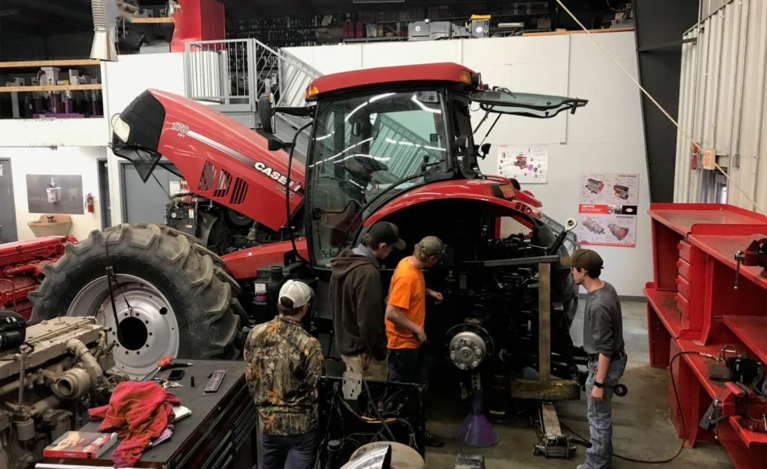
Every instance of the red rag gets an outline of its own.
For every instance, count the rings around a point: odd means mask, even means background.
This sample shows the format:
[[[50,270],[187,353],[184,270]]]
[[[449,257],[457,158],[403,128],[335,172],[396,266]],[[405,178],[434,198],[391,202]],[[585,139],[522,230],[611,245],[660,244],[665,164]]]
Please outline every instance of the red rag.
[[[117,385],[112,395],[108,405],[88,410],[91,420],[103,420],[98,429],[101,432],[113,430],[118,431],[118,436],[123,439],[117,448],[112,452],[112,460],[117,467],[134,466],[140,458],[142,453],[148,446],[152,439],[159,437],[169,423],[169,417],[173,416],[172,405],[180,405],[180,400],[174,395],[155,382],[151,381],[136,382],[128,381]]]

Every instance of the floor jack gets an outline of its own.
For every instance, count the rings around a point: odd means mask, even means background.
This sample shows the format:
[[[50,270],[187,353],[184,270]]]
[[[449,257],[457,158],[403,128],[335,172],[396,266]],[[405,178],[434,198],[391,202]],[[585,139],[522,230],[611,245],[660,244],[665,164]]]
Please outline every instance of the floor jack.
[[[567,436],[562,432],[555,408],[553,402],[542,402],[538,409],[538,418],[536,422],[536,430],[540,440],[535,444],[533,454],[537,456],[543,456],[546,458],[561,458],[568,459],[575,453],[576,447],[576,442],[586,447],[590,447],[590,443],[573,440]]]
[[[573,456],[577,446],[582,446],[586,448],[590,448],[592,443],[567,436],[563,433],[553,402],[542,402],[538,408],[538,418],[533,423],[539,436],[539,440],[534,446],[534,455],[549,458],[561,458],[568,459]],[[622,384],[618,384],[612,389],[616,396],[623,397],[628,393],[628,388]]]

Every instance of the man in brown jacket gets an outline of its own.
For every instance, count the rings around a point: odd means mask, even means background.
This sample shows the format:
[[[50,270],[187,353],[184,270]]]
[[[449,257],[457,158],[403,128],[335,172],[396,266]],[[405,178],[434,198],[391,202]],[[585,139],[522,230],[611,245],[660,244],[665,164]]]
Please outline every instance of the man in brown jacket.
[[[394,224],[387,222],[377,222],[363,236],[361,244],[353,249],[346,249],[331,261],[330,302],[333,309],[333,318],[336,343],[348,371],[361,373],[367,379],[384,381],[388,378],[387,343],[384,321],[384,289],[381,281],[379,260],[385,259],[395,249],[405,249],[405,242],[399,238],[399,230]]]

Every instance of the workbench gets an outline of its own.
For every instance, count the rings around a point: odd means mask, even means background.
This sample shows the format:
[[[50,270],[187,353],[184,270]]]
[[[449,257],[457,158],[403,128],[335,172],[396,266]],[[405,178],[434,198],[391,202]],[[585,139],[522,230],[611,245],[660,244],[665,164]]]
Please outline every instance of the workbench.
[[[211,361],[195,360],[193,366],[185,368],[185,375],[180,382],[183,386],[168,389],[180,399],[182,406],[188,407],[192,411],[191,415],[174,424],[173,434],[171,438],[155,447],[145,451],[135,467],[140,468],[173,469],[186,469],[238,467],[255,467],[257,460],[257,412],[245,382],[244,371],[245,367],[243,361]],[[120,442],[96,460],[46,458],[36,469],[58,469],[112,466],[111,454]],[[203,391],[210,373],[217,369],[223,369],[228,372],[218,393],[205,395]],[[80,431],[97,433],[100,422],[88,422]],[[166,378],[172,370],[163,370],[156,375]],[[195,387],[190,386],[190,377],[195,377]]]
[[[736,265],[735,253],[748,247],[754,235],[767,235],[767,217],[729,205],[719,204],[652,204],[648,213],[652,220],[653,254],[653,280],[646,287],[650,363],[652,367],[668,368],[672,358],[680,352],[697,352],[719,355],[724,346],[732,346],[767,365],[767,280],[761,267],[740,266],[739,285],[735,290]],[[686,447],[691,447],[699,440],[720,442],[737,469],[764,469],[767,465],[767,432],[751,430],[750,418],[761,418],[767,411],[767,398],[747,393],[734,384],[711,378],[712,369],[723,364],[699,355],[685,354],[676,359],[671,370],[678,389],[680,409],[670,383],[668,393],[672,421]],[[698,423],[715,398],[721,401],[723,418],[715,431],[702,429]]]

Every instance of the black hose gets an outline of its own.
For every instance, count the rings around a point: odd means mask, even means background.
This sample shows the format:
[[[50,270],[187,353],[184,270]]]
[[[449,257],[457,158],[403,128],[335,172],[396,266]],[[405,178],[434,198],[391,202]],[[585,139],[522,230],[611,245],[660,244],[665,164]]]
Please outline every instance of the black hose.
[[[642,460],[620,455],[615,452],[612,456],[616,458],[631,462],[643,464],[665,464],[670,462],[677,458],[682,452],[684,448],[684,440],[686,437],[686,423],[684,419],[684,414],[681,410],[681,403],[675,381],[673,370],[673,363],[679,356],[688,354],[704,356],[704,357],[711,358],[710,356],[700,352],[694,351],[681,351],[672,357],[669,364],[669,369],[671,377],[671,382],[679,412],[682,428],[683,437],[678,450],[673,456],[663,460]],[[565,428],[578,438],[585,440],[585,439],[562,422],[560,422],[564,428]]]
[[[296,131],[292,140],[289,152],[285,189],[286,211],[286,224],[291,242],[292,248],[297,258],[306,264],[311,265],[308,261],[301,256],[297,249],[294,237],[294,233],[291,221],[292,214],[290,208],[290,202],[291,188],[290,190],[292,160],[296,142],[299,134],[314,123],[311,121]],[[309,185],[304,184],[306,188]]]
[[[384,427],[391,438],[391,441],[396,441],[396,438],[378,409],[377,402],[374,401],[369,386],[367,382],[363,376],[362,381],[367,392],[369,401],[373,403],[373,408],[377,417],[381,422]]]

